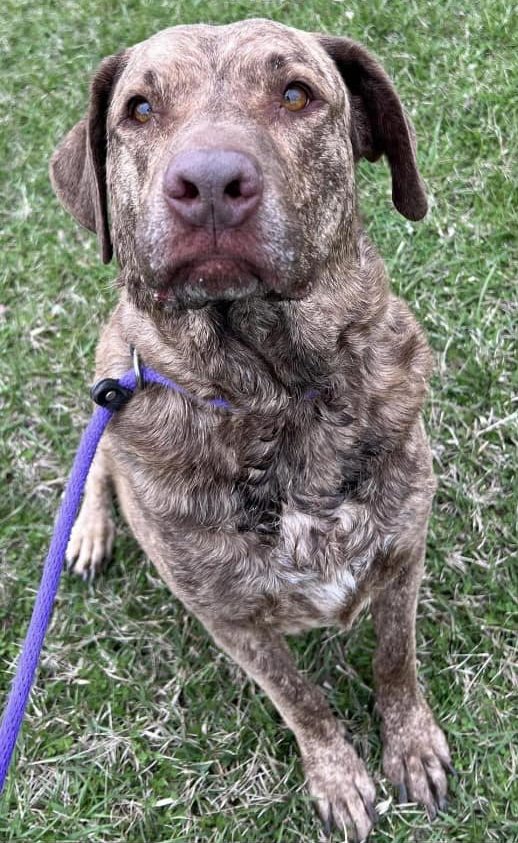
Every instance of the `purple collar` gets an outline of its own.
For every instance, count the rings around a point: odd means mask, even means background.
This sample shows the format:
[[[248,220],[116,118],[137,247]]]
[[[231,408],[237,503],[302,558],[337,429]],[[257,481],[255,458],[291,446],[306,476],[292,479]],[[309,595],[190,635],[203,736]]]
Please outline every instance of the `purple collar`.
[[[130,345],[130,352],[133,364],[133,369],[128,371],[118,379],[110,378],[104,378],[95,383],[91,390],[91,398],[100,406],[113,411],[117,410],[129,400],[137,388],[142,388],[147,384],[158,384],[181,394],[194,401],[221,409],[238,412],[224,397],[217,397],[206,399],[201,399],[173,380],[162,375],[151,368],[143,365],[135,347]],[[303,395],[304,400],[314,400],[321,394],[317,388],[310,388]]]

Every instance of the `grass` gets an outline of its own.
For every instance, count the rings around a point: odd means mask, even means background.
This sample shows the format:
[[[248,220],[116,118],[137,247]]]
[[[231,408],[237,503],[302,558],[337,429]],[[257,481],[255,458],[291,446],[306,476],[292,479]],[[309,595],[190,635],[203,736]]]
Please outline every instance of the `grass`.
[[[333,631],[318,632],[293,640],[300,664],[325,687],[334,709],[348,716],[356,742],[377,778],[381,821],[372,841],[500,843],[517,839],[515,727],[513,668],[515,590],[512,561],[515,504],[516,384],[513,260],[517,199],[511,179],[511,161],[517,145],[516,76],[512,71],[517,32],[510,0],[357,2],[224,2],[220,0],[99,2],[5,0],[0,28],[3,89],[0,116],[2,266],[0,270],[1,398],[0,601],[2,690],[7,688],[30,611],[58,500],[79,434],[90,410],[87,391],[99,325],[114,302],[114,268],[100,266],[93,238],[74,224],[53,199],[46,172],[52,148],[85,108],[88,76],[101,58],[170,24],[200,21],[223,22],[259,13],[305,29],[350,34],[377,52],[394,78],[417,127],[422,169],[432,196],[432,210],[423,224],[412,225],[390,210],[386,167],[362,165],[360,179],[366,223],[387,262],[396,290],[407,299],[428,332],[438,362],[427,414],[440,482],[429,537],[428,572],[422,595],[418,633],[421,678],[429,698],[448,733],[459,774],[449,812],[431,826],[418,809],[394,806],[392,791],[379,772],[380,751],[370,688],[371,624],[364,619],[348,639]],[[214,843],[310,843],[320,834],[306,799],[294,742],[263,695],[212,644],[201,627],[172,598],[121,525],[114,564],[92,589],[69,577],[62,583],[37,683],[0,810],[0,838],[6,841],[163,843],[171,841]]]

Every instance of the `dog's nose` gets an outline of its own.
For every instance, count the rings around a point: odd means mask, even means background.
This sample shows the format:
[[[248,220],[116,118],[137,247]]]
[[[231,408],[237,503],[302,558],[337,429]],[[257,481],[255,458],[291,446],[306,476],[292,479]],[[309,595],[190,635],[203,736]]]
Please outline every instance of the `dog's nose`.
[[[194,149],[179,153],[169,164],[164,175],[163,188],[167,202],[173,211],[189,224],[195,226],[213,225],[218,228],[238,227],[256,211],[262,195],[263,185],[262,175],[258,162],[245,153],[226,149]]]

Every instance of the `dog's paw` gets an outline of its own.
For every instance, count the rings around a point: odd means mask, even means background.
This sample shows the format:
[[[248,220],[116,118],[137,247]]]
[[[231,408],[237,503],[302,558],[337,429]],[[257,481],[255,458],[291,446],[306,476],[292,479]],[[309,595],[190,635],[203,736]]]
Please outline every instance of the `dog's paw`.
[[[67,567],[69,571],[81,577],[86,581],[92,581],[110,559],[115,533],[114,522],[107,511],[97,508],[93,510],[83,508],[74,525],[67,548],[66,555]]]
[[[438,812],[445,809],[447,805],[447,773],[453,773],[448,745],[442,730],[438,727],[431,711],[423,698],[407,707],[404,701],[383,711],[383,769],[385,774],[398,789],[399,802],[415,802],[424,806],[431,821],[435,818]]]
[[[329,837],[335,828],[341,832],[347,831],[347,839],[356,843],[367,839],[377,819],[374,803],[375,797],[375,788],[363,762],[358,756],[353,748],[339,733],[329,741],[316,742],[308,747],[302,748],[302,757],[310,793],[314,799],[317,811],[322,821],[325,834]]]

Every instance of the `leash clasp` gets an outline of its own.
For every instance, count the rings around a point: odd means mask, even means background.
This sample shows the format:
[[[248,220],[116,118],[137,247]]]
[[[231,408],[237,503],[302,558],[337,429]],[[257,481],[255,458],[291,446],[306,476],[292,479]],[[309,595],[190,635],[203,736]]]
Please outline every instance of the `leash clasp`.
[[[118,380],[110,378],[104,378],[95,383],[91,388],[90,393],[92,400],[100,406],[113,411],[117,410],[125,404],[133,395],[133,391],[121,385]]]
[[[104,378],[95,383],[91,388],[90,393],[92,400],[100,406],[113,411],[120,409],[133,395],[134,390],[122,385],[119,380],[111,378]],[[142,390],[144,383],[142,369],[140,360],[136,347],[130,344],[130,350],[136,382],[136,387]]]

